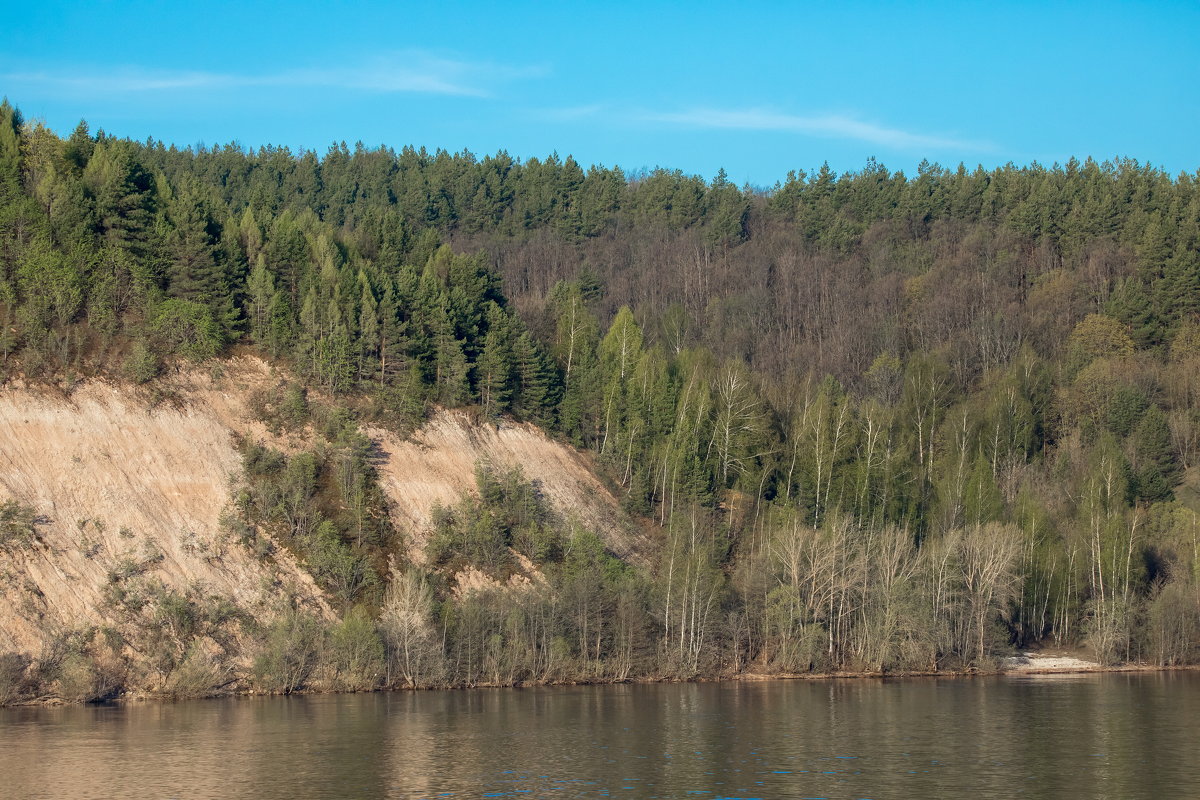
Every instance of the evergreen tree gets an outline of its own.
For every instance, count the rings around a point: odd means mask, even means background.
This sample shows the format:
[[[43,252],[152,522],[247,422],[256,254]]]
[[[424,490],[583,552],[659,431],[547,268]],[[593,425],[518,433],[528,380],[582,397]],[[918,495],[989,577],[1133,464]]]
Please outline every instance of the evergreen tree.
[[[549,361],[528,331],[522,331],[513,344],[513,358],[516,374],[517,389],[512,409],[523,418],[545,426],[551,425],[554,420],[554,409],[558,402],[561,391],[557,376]]]
[[[365,272],[359,271],[359,280],[362,288],[358,326],[358,350],[359,354],[357,372],[359,382],[373,381],[380,370],[380,347],[381,339],[379,315],[379,307],[373,291]]]
[[[505,312],[492,302],[486,312],[488,329],[475,367],[477,395],[486,415],[493,416],[507,410],[510,404],[514,379],[514,359],[512,349],[511,332]]]
[[[1137,459],[1136,481],[1138,495],[1142,500],[1149,501],[1169,499],[1173,496],[1172,487],[1180,475],[1180,468],[1172,442],[1170,429],[1166,416],[1157,405],[1151,405],[1143,415],[1132,435]]]

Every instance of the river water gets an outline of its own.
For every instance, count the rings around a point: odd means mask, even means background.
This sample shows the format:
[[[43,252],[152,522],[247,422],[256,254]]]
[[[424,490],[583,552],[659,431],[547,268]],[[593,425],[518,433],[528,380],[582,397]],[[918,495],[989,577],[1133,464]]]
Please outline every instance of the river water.
[[[1200,673],[1156,673],[945,679],[782,681],[509,689],[121,704],[115,706],[0,709],[0,796],[7,798],[690,798],[1114,798],[1200,798]]]

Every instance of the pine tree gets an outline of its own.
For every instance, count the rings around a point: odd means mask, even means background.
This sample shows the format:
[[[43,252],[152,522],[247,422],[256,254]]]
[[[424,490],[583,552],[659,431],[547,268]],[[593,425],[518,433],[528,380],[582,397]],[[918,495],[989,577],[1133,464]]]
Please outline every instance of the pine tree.
[[[456,338],[448,320],[443,317],[435,321],[435,329],[432,337],[434,350],[433,355],[434,387],[436,400],[444,405],[455,406],[467,402],[470,396],[469,373],[469,365],[460,340]]]
[[[1139,497],[1145,501],[1166,500],[1172,497],[1172,487],[1179,479],[1180,469],[1172,440],[1167,418],[1159,406],[1151,405],[1142,416],[1132,435],[1137,459],[1137,466],[1135,480]]]
[[[315,287],[310,287],[306,293],[301,307],[299,320],[300,324],[295,344],[296,352],[295,358],[309,374],[315,375],[317,371],[317,343],[321,334],[317,295]]]
[[[256,264],[261,256],[264,246],[264,237],[262,229],[258,224],[252,209],[248,205],[242,215],[237,227],[237,232],[248,263]]]
[[[493,416],[508,410],[512,392],[514,366],[507,322],[504,318],[504,312],[492,303],[488,313],[488,328],[475,369],[477,395],[486,415]]]
[[[268,269],[261,252],[257,257],[255,265],[251,271],[247,282],[248,306],[251,334],[260,345],[271,346],[271,308],[276,295],[276,286],[274,274]]]
[[[1156,305],[1170,324],[1172,331],[1184,319],[1200,313],[1200,232],[1187,237],[1187,242],[1182,240],[1164,266],[1162,278],[1155,288]]]
[[[410,335],[410,323],[403,317],[395,282],[387,279],[378,308],[379,325],[378,330],[379,337],[378,350],[380,364],[379,373],[381,386],[393,381],[396,377],[405,375],[414,367],[419,369]]]
[[[1150,348],[1162,345],[1165,339],[1166,325],[1163,315],[1165,310],[1152,302],[1144,286],[1134,279],[1126,279],[1111,295],[1105,307],[1106,313],[1119,320],[1127,326],[1134,343],[1140,348]]]
[[[380,350],[381,338],[379,318],[379,308],[369,281],[365,273],[360,270],[359,279],[362,289],[358,327],[358,380],[362,382],[373,380],[380,370]]]
[[[100,233],[110,245],[127,251],[136,258],[145,259],[151,251],[151,227],[156,208],[155,180],[136,157],[133,143],[106,137],[98,140],[82,176],[85,187],[95,204],[97,224]]]
[[[0,103],[0,207],[7,207],[21,196],[21,132],[23,121],[20,112],[5,98]]]
[[[545,426],[553,423],[553,410],[558,401],[559,387],[551,365],[528,331],[523,331],[517,338],[513,346],[513,356],[517,379],[516,395],[513,403],[514,411],[524,418]]]

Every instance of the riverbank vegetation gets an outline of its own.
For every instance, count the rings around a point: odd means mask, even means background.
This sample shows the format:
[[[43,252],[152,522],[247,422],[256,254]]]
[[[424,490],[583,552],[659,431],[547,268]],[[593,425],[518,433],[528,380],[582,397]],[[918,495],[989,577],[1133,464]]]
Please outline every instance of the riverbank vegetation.
[[[276,619],[222,619],[257,641],[255,652],[213,646],[213,605],[202,598],[149,597],[172,655],[157,684],[190,695],[248,687],[268,691],[709,676],[755,672],[942,670],[988,666],[1011,646],[1082,645],[1104,662],[1195,663],[1200,647],[1200,174],[1173,176],[1133,161],[948,169],[926,163],[912,176],[870,162],[856,173],[796,172],[766,191],[662,169],[635,174],[563,160],[334,146],[325,154],[232,146],[185,149],[118,139],[81,125],[66,139],[0,106],[0,369],[6,379],[67,383],[97,373],[151,386],[172,365],[251,347],[300,381],[283,396],[262,401],[269,425],[319,428],[312,450],[287,454],[244,442],[244,481],[227,524],[235,540],[269,558],[272,541],[298,554],[335,606],[336,620],[281,604]],[[472,406],[482,420],[527,420],[586,451],[651,545],[638,559],[617,559],[598,534],[554,513],[523,474],[479,464],[477,493],[438,511],[425,551],[413,558],[388,516],[364,423],[412,430],[433,406]],[[0,699],[40,693],[34,683],[81,697],[135,681],[117,668],[124,646],[97,631],[64,637],[61,653],[5,656],[0,663]],[[5,505],[3,548],[34,546],[32,511]],[[471,569],[485,577],[465,591],[455,577]],[[315,419],[305,390],[330,399]]]

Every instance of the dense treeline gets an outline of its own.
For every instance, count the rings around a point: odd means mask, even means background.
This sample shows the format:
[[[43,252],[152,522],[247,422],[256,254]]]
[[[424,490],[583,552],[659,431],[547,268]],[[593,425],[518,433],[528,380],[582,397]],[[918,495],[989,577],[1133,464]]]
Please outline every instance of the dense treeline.
[[[0,126],[0,350],[6,372],[34,378],[119,369],[131,380],[150,381],[170,360],[211,358],[235,344],[252,346],[325,392],[392,423],[415,424],[429,404],[466,405],[535,422],[592,451],[628,510],[656,533],[645,568],[616,561],[592,535],[555,518],[519,476],[480,472],[480,498],[440,512],[426,569],[387,561],[397,548],[371,484],[367,445],[336,425],[324,451],[291,456],[249,450],[243,525],[285,526],[283,541],[331,565],[324,585],[377,620],[389,679],[415,684],[699,674],[741,669],[921,669],[984,663],[1008,644],[1087,643],[1105,660],[1195,661],[1200,651],[1200,526],[1195,472],[1200,426],[1200,174],[1173,177],[1132,161],[950,170],[925,164],[911,177],[871,162],[857,173],[799,172],[765,192],[665,170],[633,175],[573,161],[336,146],[324,155],[232,146],[182,150],[77,130],[65,140],[3,105]],[[453,594],[446,576],[470,566],[506,580],[521,555],[544,576],[524,589]],[[308,509],[299,523],[279,509],[288,495]],[[364,504],[357,524],[343,510],[352,494]],[[336,486],[350,463],[360,484]],[[338,584],[337,567],[361,576]]]

